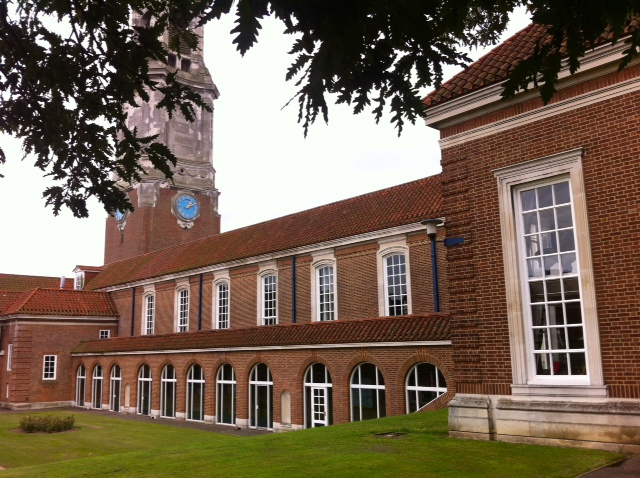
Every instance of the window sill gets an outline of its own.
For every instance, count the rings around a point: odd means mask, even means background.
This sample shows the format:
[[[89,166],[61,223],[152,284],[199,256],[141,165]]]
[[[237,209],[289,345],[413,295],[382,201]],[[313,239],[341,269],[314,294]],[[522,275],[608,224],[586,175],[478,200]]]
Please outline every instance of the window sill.
[[[531,384],[527,385],[511,385],[512,395],[517,396],[529,396],[536,397],[540,396],[551,397],[578,397],[601,398],[606,398],[608,395],[606,386],[594,386],[586,384],[578,384],[574,385],[562,384]]]

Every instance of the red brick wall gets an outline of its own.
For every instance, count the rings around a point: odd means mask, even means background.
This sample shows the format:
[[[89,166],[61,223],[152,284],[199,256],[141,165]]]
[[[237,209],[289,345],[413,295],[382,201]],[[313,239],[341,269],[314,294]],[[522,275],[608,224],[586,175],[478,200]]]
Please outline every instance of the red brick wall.
[[[377,259],[378,244],[374,243],[336,250],[337,274],[338,311],[338,319],[357,319],[375,317],[379,315],[378,304]]]
[[[14,322],[3,330],[7,333],[9,342],[14,344],[12,371],[6,371],[6,355],[2,374],[3,378],[0,402],[29,403],[69,401],[74,399],[76,370],[73,366],[70,350],[84,339],[98,339],[99,330],[109,330],[113,336],[116,332],[116,325],[112,322],[108,324],[71,324],[61,319],[47,323],[32,323],[28,321]],[[43,361],[45,355],[57,355],[56,380],[43,380]],[[7,383],[9,387],[9,397],[5,396]]]
[[[235,328],[257,326],[257,275],[258,269],[255,267],[247,267],[230,271],[231,282],[230,289],[230,327]]]
[[[447,249],[450,311],[454,318],[453,335],[458,391],[468,393],[510,393],[511,371],[497,187],[493,173],[494,169],[578,148],[584,148],[583,166],[595,282],[605,381],[612,397],[640,397],[640,369],[634,365],[640,361],[640,350],[637,339],[640,328],[639,276],[640,204],[637,199],[640,180],[640,149],[638,135],[640,92],[617,97],[449,148],[442,151],[444,204],[447,221],[447,236],[463,236],[466,243]],[[617,76],[612,74],[567,89],[555,100],[623,80],[640,73],[640,67],[634,67]],[[540,102],[531,99],[525,106],[512,107],[488,116],[497,120]],[[441,136],[446,137],[489,120],[485,118],[446,129]]]
[[[143,358],[139,356],[100,357],[92,358],[74,358],[73,370],[82,362],[87,368],[86,401],[91,402],[91,374],[96,363],[102,364],[105,373],[103,400],[107,404],[109,382],[108,378],[112,364],[117,363],[123,368],[122,391],[129,384],[131,392],[130,406],[135,407],[137,400],[137,379],[139,367],[146,362],[151,367],[153,380],[152,393],[152,409],[160,409],[160,376],[165,364],[170,363],[175,366],[178,381],[177,400],[177,412],[185,413],[186,379],[189,367],[196,362],[204,368],[206,381],[205,390],[205,415],[215,415],[215,403],[216,397],[215,380],[219,367],[226,362],[234,367],[237,378],[237,418],[248,419],[248,386],[251,369],[256,363],[264,363],[270,367],[274,383],[273,417],[275,422],[281,422],[281,395],[286,389],[291,395],[291,419],[294,424],[304,424],[303,380],[307,369],[312,363],[323,363],[330,371],[333,387],[333,411],[334,423],[350,422],[350,381],[353,370],[359,363],[368,362],[375,364],[383,374],[385,382],[386,412],[388,416],[406,413],[405,384],[407,374],[413,365],[422,362],[431,362],[443,371],[450,392],[456,392],[452,374],[452,360],[450,347],[439,346],[435,347],[399,347],[277,351],[247,352],[164,354],[150,354]],[[122,401],[124,407],[124,391]]]
[[[130,199],[135,208],[134,212],[129,214],[123,232],[118,229],[116,220],[111,215],[106,219],[105,234],[105,265],[116,261],[206,237],[220,232],[220,216],[214,211],[211,196],[194,193],[200,204],[200,215],[189,230],[179,226],[176,218],[171,211],[172,198],[177,194],[177,190],[169,188],[159,188],[155,206],[144,206],[138,207],[138,195],[136,190],[129,192]]]

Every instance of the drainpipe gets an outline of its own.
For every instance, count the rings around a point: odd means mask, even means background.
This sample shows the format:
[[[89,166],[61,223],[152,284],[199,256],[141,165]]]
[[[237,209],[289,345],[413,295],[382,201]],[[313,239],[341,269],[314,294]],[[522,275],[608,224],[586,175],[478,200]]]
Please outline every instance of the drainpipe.
[[[297,319],[296,304],[296,257],[292,255],[292,323],[296,323]]]
[[[135,314],[136,294],[136,287],[134,286],[132,290],[132,302],[131,323],[131,336],[134,336],[134,332],[135,328],[134,323],[135,325]]]
[[[199,276],[199,294],[198,315],[198,330],[202,330],[202,301],[203,279],[203,275],[202,272]]]
[[[440,219],[428,219],[420,222],[426,226],[428,236],[431,242],[431,256],[434,296],[434,312],[440,312],[440,303],[438,283],[437,261],[436,248],[437,225],[442,222]]]

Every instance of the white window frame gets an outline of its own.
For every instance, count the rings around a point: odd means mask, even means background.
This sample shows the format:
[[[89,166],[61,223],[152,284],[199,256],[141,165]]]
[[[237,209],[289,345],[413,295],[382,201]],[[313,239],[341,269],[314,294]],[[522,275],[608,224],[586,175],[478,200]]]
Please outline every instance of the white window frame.
[[[42,380],[56,380],[57,370],[57,355],[43,355],[43,371]]]
[[[145,363],[139,367],[138,373],[137,392],[137,399],[136,414],[141,415],[151,415],[151,404],[153,388],[152,370],[149,365]],[[148,413],[144,413],[143,397],[148,398]],[[143,393],[145,387],[148,391],[148,396]],[[148,370],[148,376],[145,374]]]
[[[230,328],[230,298],[231,289],[230,284],[229,270],[223,271],[216,271],[213,287],[213,302],[214,306],[213,315],[213,329],[226,329]],[[222,303],[220,296],[220,286],[226,286],[226,303]]]
[[[160,417],[164,418],[176,419],[177,391],[177,375],[175,366],[171,364],[165,364],[161,373]],[[165,412],[167,407],[166,400],[170,392],[172,401],[171,415],[166,415]],[[172,371],[171,375],[169,375],[169,371]]]
[[[376,398],[376,418],[381,418],[386,416],[386,389],[384,377],[379,369],[375,364],[368,362],[364,362],[357,365],[352,372],[350,380],[350,421],[362,421],[366,419],[363,417],[362,390],[371,390]],[[375,368],[376,384],[366,384],[362,383],[362,367],[366,365],[370,365]],[[358,417],[354,416],[354,403],[353,398],[356,391],[358,395],[358,408],[359,412]],[[383,399],[384,407],[381,407],[381,396]],[[353,383],[356,376],[358,379],[358,383]]]
[[[410,253],[405,236],[395,236],[378,241],[379,245],[379,250],[377,256],[378,297],[379,313],[380,316],[389,316],[389,302],[387,282],[386,262],[387,258],[396,255],[404,255],[405,261],[405,268],[407,295],[407,315],[412,315],[412,304],[410,262]]]
[[[7,371],[12,371],[13,353],[13,344],[8,344],[7,353]]]
[[[278,318],[278,275],[275,263],[270,263],[261,267],[258,273],[258,296],[257,311],[258,325],[276,325],[279,323]],[[266,316],[264,313],[267,298],[265,295],[265,280],[273,275],[274,279],[275,290],[274,292],[275,296],[273,308],[275,311],[275,315]]]
[[[311,280],[311,305],[313,312],[312,320],[317,322],[326,321],[333,321],[338,320],[338,308],[337,271],[335,255],[333,251],[324,251],[313,254]],[[328,266],[333,267],[333,318],[328,320],[322,320],[320,308],[320,286],[319,273],[321,269]]]
[[[499,169],[494,171],[498,186],[503,256],[504,263],[513,382],[511,391],[515,395],[541,395],[607,397],[603,378],[593,271],[582,164],[583,149],[573,150]],[[520,258],[522,253],[517,224],[518,219],[514,197],[519,188],[562,179],[568,180],[571,188],[573,215],[581,289],[582,308],[588,376],[555,376],[547,378],[535,375],[532,346],[529,330],[529,306],[523,295],[524,276],[523,271],[524,262]]]
[[[431,403],[438,399],[442,395],[446,394],[448,390],[444,374],[435,364],[428,362],[421,362],[413,365],[406,377],[405,382],[405,390],[406,414],[418,412]],[[428,365],[434,367],[435,386],[423,386],[419,385],[419,380],[418,369],[423,365]],[[420,392],[431,392],[436,394],[436,397],[420,406]],[[410,410],[410,395],[413,394],[415,398],[415,403],[418,408],[415,410]],[[415,380],[415,385],[408,385],[412,375]],[[440,383],[440,375],[444,381],[444,385]]]
[[[99,339],[109,339],[110,337],[110,330],[106,329],[102,329],[104,330],[99,330]]]
[[[155,285],[149,285],[144,287],[143,292],[143,304],[141,314],[141,335],[153,335],[155,332],[156,315],[157,303],[155,291]],[[149,308],[149,299],[153,302],[151,310]]]
[[[179,281],[176,285],[174,309],[175,311],[175,332],[182,333],[189,331],[189,319],[190,297],[190,289],[188,280]],[[186,293],[186,311],[182,306],[182,295]]]
[[[204,369],[200,364],[192,364],[188,371],[186,385],[186,395],[185,420],[190,421],[203,422],[205,414],[206,380]],[[194,418],[195,414],[194,411],[196,403],[199,404],[199,409],[201,410],[202,418]],[[196,377],[196,367],[199,367],[201,374],[200,376]],[[200,392],[196,397],[196,391],[199,390]]]
[[[216,376],[216,423],[221,424],[232,425],[236,425],[236,413],[237,391],[237,381],[234,367],[230,363],[225,363],[220,366]],[[231,394],[231,421],[227,422],[223,421],[223,411],[225,398],[229,391]],[[225,369],[226,370],[231,372],[231,378],[227,379],[223,378]]]
[[[75,276],[74,283],[74,289],[77,290],[83,290],[84,286],[85,279],[85,275],[84,272],[77,272]]]

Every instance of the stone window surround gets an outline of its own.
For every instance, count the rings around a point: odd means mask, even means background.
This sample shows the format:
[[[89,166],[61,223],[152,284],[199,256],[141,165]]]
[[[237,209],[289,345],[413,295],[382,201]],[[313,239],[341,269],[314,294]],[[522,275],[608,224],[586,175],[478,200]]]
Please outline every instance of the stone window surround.
[[[583,148],[576,149],[494,170],[498,188],[503,255],[513,382],[511,391],[515,395],[538,396],[576,396],[607,397],[602,369],[594,282],[582,164]],[[571,187],[582,291],[584,329],[589,376],[585,378],[566,377],[538,378],[532,375],[532,359],[527,340],[528,331],[524,309],[518,243],[513,195],[517,187],[538,182],[547,181],[553,178],[568,179]]]
[[[404,254],[405,258],[407,294],[407,315],[412,315],[412,304],[410,262],[409,250],[406,235],[394,236],[378,240],[379,248],[377,255],[377,271],[379,316],[388,316],[386,273],[385,272],[386,265],[385,262],[387,257],[396,254]]]
[[[227,318],[228,328],[230,328],[230,322],[231,318],[230,314],[231,296],[231,285],[229,269],[215,271],[213,286],[213,298],[212,303],[214,304],[213,309],[213,318],[212,329],[219,329],[219,303],[218,286],[222,284],[227,284]]]
[[[154,297],[153,313],[153,323],[154,321],[153,329],[154,329],[153,333],[155,333],[156,302],[155,299],[155,284],[148,284],[143,287],[143,301],[141,323],[141,335],[147,335],[147,310],[148,306],[147,299],[150,295]]]
[[[56,380],[57,370],[57,355],[48,354],[43,356],[43,371],[42,380]]]
[[[189,330],[189,323],[190,293],[190,284],[188,278],[184,278],[182,279],[176,280],[176,285],[174,297],[174,332],[180,332],[180,295],[181,291],[186,290],[187,292],[187,315],[186,332],[190,331]]]
[[[264,307],[264,278],[271,275],[275,276],[276,293],[275,310],[276,308],[275,325],[279,324],[278,311],[278,273],[276,261],[270,261],[260,265],[257,275],[258,280],[257,281],[257,325],[262,326],[264,325],[263,309]]]
[[[320,313],[319,308],[318,270],[322,267],[327,266],[333,266],[334,288],[333,294],[334,314],[334,320],[338,320],[338,310],[337,277],[337,270],[336,263],[335,252],[332,248],[331,250],[323,250],[312,253],[312,261],[311,266],[312,270],[311,275],[311,301],[312,321],[319,322],[319,317]]]

